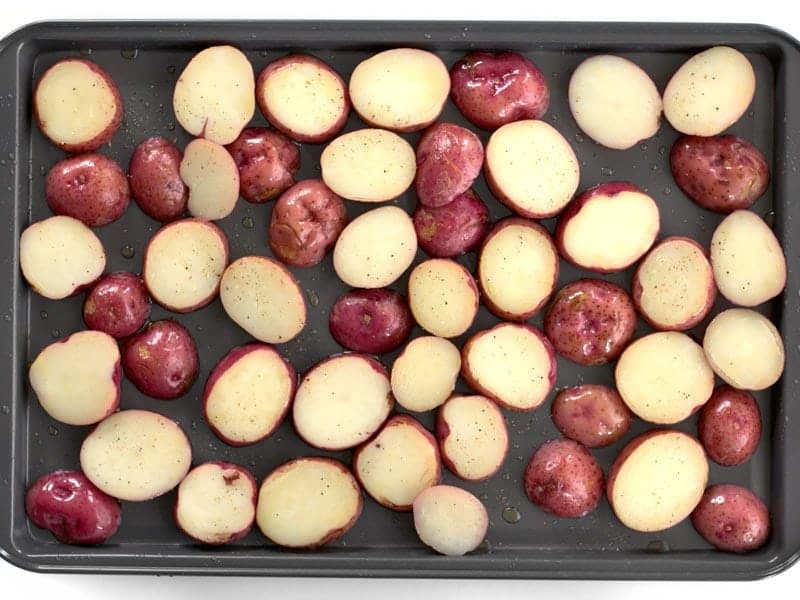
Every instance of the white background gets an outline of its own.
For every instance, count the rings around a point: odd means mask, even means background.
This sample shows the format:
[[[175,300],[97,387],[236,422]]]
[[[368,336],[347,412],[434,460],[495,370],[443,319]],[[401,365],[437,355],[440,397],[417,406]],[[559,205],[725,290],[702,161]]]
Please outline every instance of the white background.
[[[260,0],[256,2],[195,0],[183,3],[171,0],[2,0],[0,15],[0,38],[31,21],[53,19],[286,19],[291,18],[344,19],[558,20],[757,22],[779,27],[800,39],[800,15],[791,0],[776,1],[762,0],[669,0],[665,2],[594,0],[522,0],[493,0],[474,3],[467,0],[375,0],[371,2],[338,0]],[[748,600],[752,597],[798,598],[800,586],[800,565],[767,580],[749,583],[500,581],[303,579],[285,579],[59,575],[41,575],[22,571],[0,559],[0,595],[8,599],[23,596],[38,599],[53,595],[62,600],[169,598],[227,598],[231,600],[301,598],[331,599],[377,595],[382,600],[398,598],[477,598],[483,596],[506,599],[523,598],[527,600],[562,597],[566,600],[642,598],[646,600],[666,600],[675,597],[690,600],[702,595],[729,600]]]

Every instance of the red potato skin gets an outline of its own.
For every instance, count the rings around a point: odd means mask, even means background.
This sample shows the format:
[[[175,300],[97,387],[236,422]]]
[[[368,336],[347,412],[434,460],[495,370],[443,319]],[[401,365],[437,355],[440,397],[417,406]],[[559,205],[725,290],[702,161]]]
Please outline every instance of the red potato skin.
[[[293,367],[270,345],[263,343],[250,343],[233,349],[217,363],[209,375],[204,389],[202,410],[204,419],[213,433],[228,445],[236,447],[247,446],[258,442],[270,436],[283,422],[289,410],[297,388],[297,376]],[[292,384],[289,401],[282,415],[277,419],[272,428],[259,438],[246,442],[237,441],[228,439],[216,428],[207,416],[207,405],[210,394],[220,377],[238,361],[251,352],[266,349],[272,350],[282,360]]]
[[[633,336],[636,324],[636,312],[633,303],[624,289],[613,283],[597,279],[581,279],[565,286],[557,292],[545,316],[543,328],[558,354],[576,363],[588,366],[605,364],[617,358]]]
[[[346,207],[342,199],[326,186],[323,180],[301,180],[280,195],[273,208],[268,233],[269,245],[276,257],[283,262],[293,267],[311,267],[322,261],[326,254],[333,246],[347,223]]]
[[[698,420],[698,436],[710,459],[723,466],[733,466],[741,464],[750,459],[755,452],[761,437],[762,430],[760,409],[753,396],[749,392],[722,385],[715,389],[710,399],[701,409]]]
[[[103,492],[90,482],[82,472],[60,470],[42,476],[28,488],[25,501],[26,512],[30,520],[38,527],[49,530],[59,542],[67,544],[79,544],[92,545],[102,543],[115,534],[121,524],[121,509],[119,501]]]
[[[48,204],[54,214],[70,216],[79,220],[90,227],[100,227],[116,221],[125,213],[130,201],[130,191],[126,175],[120,166],[113,160],[99,153],[90,153],[65,158],[54,165],[47,174],[45,185],[45,193]]]
[[[353,290],[343,295],[334,303],[329,316],[329,329],[336,342],[349,350],[371,354],[383,354],[399,348],[409,337],[414,321],[406,300],[398,293],[387,288],[378,289],[361,289]]]
[[[58,62],[51,66],[48,71],[62,62],[77,62],[82,63],[95,73],[101,76],[108,86],[115,100],[116,109],[111,121],[105,130],[90,140],[72,144],[60,142],[49,137],[42,122],[35,99],[38,93],[40,83],[47,74],[47,70],[38,83],[34,92],[33,114],[41,132],[56,146],[65,152],[74,153],[91,152],[96,150],[111,140],[121,125],[123,117],[123,100],[118,88],[112,77],[96,63],[85,59],[71,57]]]
[[[290,138],[299,142],[316,144],[328,141],[336,137],[346,124],[351,108],[348,87],[337,72],[325,62],[311,55],[298,53],[285,56],[270,63],[262,70],[257,79],[256,86],[256,101],[263,115],[272,126]],[[303,134],[287,127],[270,112],[262,93],[266,81],[269,76],[283,68],[298,63],[308,63],[328,72],[338,81],[342,88],[344,103],[342,114],[328,131],[313,135]]]
[[[246,200],[252,203],[265,203],[275,198],[295,183],[294,177],[300,166],[300,156],[298,148],[282,134],[265,128],[254,127],[244,129],[236,140],[225,147],[234,160],[240,175],[240,194]]]
[[[470,122],[484,130],[494,130],[505,124],[522,119],[540,119],[548,109],[550,100],[549,87],[543,74],[534,63],[517,53],[505,52],[500,53],[472,52],[456,63],[451,70],[451,98],[460,111]]]
[[[126,376],[142,393],[155,398],[169,400],[177,398],[185,394],[197,378],[199,365],[196,345],[189,331],[177,322],[170,320],[162,320],[152,323],[139,333],[127,339],[122,347],[122,364]]]
[[[551,416],[554,423],[563,435],[580,443],[589,448],[601,448],[613,444],[623,437],[629,429],[632,421],[632,414],[616,391],[603,385],[585,384],[562,389],[556,396],[551,407]]]
[[[766,192],[770,182],[769,166],[763,154],[750,142],[732,135],[706,137],[683,135],[673,145],[670,155],[670,167],[676,183],[683,192],[698,205],[708,210],[726,214],[741,209],[747,209]]]
[[[524,488],[529,500],[547,512],[563,518],[580,518],[595,510],[603,496],[603,472],[598,462],[586,448],[573,440],[558,439],[546,442],[536,450],[529,462],[524,475]]]
[[[118,339],[127,337],[139,331],[146,323],[150,315],[151,301],[143,282],[138,275],[127,272],[116,272],[104,276],[87,292],[83,307],[83,318],[88,328],[104,332]]]
[[[729,552],[744,553],[758,549],[766,543],[770,533],[770,519],[769,512],[764,502],[749,490],[740,486],[731,484],[722,484],[708,487],[700,502],[691,515],[691,520],[695,529],[706,541],[720,550]]]
[[[469,190],[472,184],[480,173],[483,164],[484,154],[483,146],[478,136],[469,130],[449,122],[440,122],[431,126],[422,133],[416,148],[416,168],[415,185],[420,204],[430,208],[443,207]]]
[[[163,137],[152,137],[139,144],[132,155],[129,166],[129,178],[132,195],[142,211],[150,217],[161,222],[167,222],[181,217],[187,210],[189,191],[180,176],[180,164],[182,160],[182,154],[178,148]]]
[[[489,231],[489,213],[486,205],[473,190],[467,190],[445,205],[437,208],[428,207],[420,204],[413,213],[412,218],[420,247],[430,256],[436,258],[453,258],[478,247],[483,241]]]

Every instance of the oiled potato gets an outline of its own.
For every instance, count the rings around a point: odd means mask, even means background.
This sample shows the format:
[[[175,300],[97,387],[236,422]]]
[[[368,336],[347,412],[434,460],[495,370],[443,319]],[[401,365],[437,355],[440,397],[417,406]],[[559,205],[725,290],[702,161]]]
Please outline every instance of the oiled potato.
[[[420,204],[412,216],[420,247],[433,258],[452,258],[476,248],[486,236],[489,228],[489,209],[473,190],[468,190],[452,199],[447,205],[435,208],[428,207]]]
[[[709,487],[691,515],[692,523],[699,534],[708,542],[720,550],[741,553],[754,550],[764,545],[769,537],[770,529],[770,519],[769,512],[764,502],[749,490],[738,485],[722,484]]]
[[[726,466],[733,466],[746,462],[755,452],[761,437],[762,426],[760,409],[751,393],[743,390],[738,390],[727,385],[723,385],[715,389],[711,398],[704,406],[699,415],[698,422],[698,436],[710,458],[719,464]]]
[[[408,289],[409,306],[416,321],[423,329],[437,336],[448,338],[456,337],[466,332],[472,324],[477,313],[479,302],[478,288],[472,276],[465,267],[449,259],[431,259],[418,264],[409,276]]]
[[[565,436],[591,448],[605,447],[617,441],[625,435],[630,427],[632,419],[632,414],[616,391],[606,386],[594,384],[583,384],[561,390],[554,399],[551,409],[552,420],[556,426]]]
[[[159,137],[152,137],[139,144],[134,151],[129,164],[129,175],[131,192],[136,202],[144,213],[154,219],[165,222],[178,218],[186,212],[188,200],[188,189],[180,177],[180,164],[182,160],[182,154],[179,149],[167,139]]]
[[[353,290],[343,295],[336,301],[331,309],[329,319],[329,327],[331,334],[337,342],[348,350],[373,354],[382,354],[396,349],[406,341],[413,325],[413,319],[406,300],[395,291],[386,288]]]
[[[300,166],[300,154],[296,145],[280,133],[259,127],[251,127],[243,130],[235,140],[226,146],[238,170],[240,182],[239,192],[245,200],[255,203],[263,203],[273,199],[296,183],[294,178]]]

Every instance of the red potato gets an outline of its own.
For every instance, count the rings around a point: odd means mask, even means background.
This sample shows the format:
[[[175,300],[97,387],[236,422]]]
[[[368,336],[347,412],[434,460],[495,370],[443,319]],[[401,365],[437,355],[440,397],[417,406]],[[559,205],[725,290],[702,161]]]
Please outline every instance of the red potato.
[[[169,310],[180,313],[191,312],[209,304],[217,296],[221,278],[228,262],[229,251],[227,237],[221,229],[209,221],[191,218],[175,221],[160,228],[149,241],[144,252],[142,275],[144,283],[153,299]]]
[[[220,284],[220,300],[227,315],[238,325],[259,341],[274,344],[285,343],[296,337],[305,327],[307,312],[305,298],[294,276],[280,263],[264,256],[245,256],[235,261],[225,269]]]
[[[713,307],[717,291],[712,268],[704,248],[694,240],[679,236],[670,236],[657,243],[637,266],[632,280],[632,299],[642,317],[655,329],[681,331],[694,327],[704,319]]]
[[[769,512],[764,502],[749,490],[740,486],[731,484],[721,484],[709,487],[691,515],[692,524],[698,533],[710,544],[723,551],[741,553],[749,552],[760,548],[767,542],[770,532],[770,519]]]
[[[420,204],[413,213],[412,218],[419,245],[429,256],[436,258],[453,258],[478,247],[487,235],[489,228],[489,215],[488,208],[472,189],[453,198],[448,204],[437,208],[430,208]]]
[[[422,412],[433,409],[443,404],[450,396],[454,389],[461,366],[461,357],[459,349],[451,342],[443,338],[432,336],[423,336],[410,341],[394,362],[391,373],[391,384],[392,392],[399,405],[408,410]]]
[[[121,523],[121,510],[119,501],[104,493],[91,483],[80,471],[59,470],[42,476],[29,486],[25,499],[25,510],[30,520],[38,527],[49,530],[59,542],[67,544],[99,544],[104,542],[116,533]]]
[[[119,165],[111,159],[101,154],[92,153],[68,157],[55,164],[48,173],[45,183],[45,195],[49,206],[54,214],[69,216],[78,219],[90,227],[104,226],[119,219],[127,209],[130,199],[130,191],[126,175]]]
[[[388,420],[375,437],[355,450],[353,457],[353,470],[358,481],[372,498],[381,505],[396,511],[411,511],[414,500],[422,491],[438,483],[441,478],[441,461],[438,446],[434,437],[419,422],[407,415],[397,415]]]
[[[720,465],[733,466],[741,464],[750,459],[757,449],[761,436],[762,427],[760,409],[751,393],[725,385],[717,387],[709,400],[700,412],[698,420],[698,436],[709,458]]]
[[[311,446],[325,450],[337,451],[355,447],[370,438],[381,426],[387,418],[394,404],[388,373],[378,361],[366,355],[353,353],[332,356],[319,362],[307,372],[300,381],[292,408],[294,427],[300,437]]]
[[[453,123],[439,122],[425,130],[418,141],[416,149],[416,191],[421,205],[430,208],[437,208],[445,206],[461,195],[468,191],[480,173],[483,164],[484,152],[480,138],[471,131]]]
[[[415,498],[413,505],[414,526],[421,541],[440,554],[451,556],[461,556],[476,549],[482,542],[488,529],[489,520],[487,510],[481,501],[468,491],[448,485],[436,485],[426,489]]]
[[[488,186],[494,195],[511,210],[524,217],[539,219],[552,217],[560,213],[573,197],[580,180],[580,167],[574,152],[567,140],[553,127],[543,121],[525,120],[506,124],[493,133],[487,145],[484,170]]]
[[[310,143],[319,143],[327,141],[336,136],[345,125],[349,114],[350,104],[346,84],[330,65],[312,55],[295,53],[283,57],[270,63],[261,72],[256,83],[256,100],[261,111],[271,125],[296,141]]]
[[[42,76],[36,86],[33,97],[33,115],[42,133],[59,148],[67,152],[89,152],[97,149],[110,141],[120,126],[123,116],[123,101],[116,84],[109,74],[94,62],[80,58],[68,58],[56,62]]]
[[[576,266],[600,273],[611,273],[623,270],[637,261],[648,251],[655,241],[660,229],[660,216],[658,206],[654,200],[635,185],[627,182],[614,182],[596,186],[587,190],[574,199],[559,218],[554,234],[555,243],[564,258]]]
[[[544,330],[558,353],[576,363],[589,366],[605,364],[617,358],[631,339],[636,325],[636,313],[633,303],[625,290],[616,284],[598,279],[581,279],[562,287],[552,300],[544,319]]]
[[[180,166],[183,157],[179,149],[168,140],[161,137],[152,137],[139,144],[132,154],[129,166],[129,182],[132,195],[142,211],[150,217],[162,222],[167,222],[181,217],[187,210],[189,192],[180,175]]]
[[[295,184],[295,176],[300,166],[300,154],[296,145],[280,133],[259,127],[245,128],[234,141],[226,146],[238,170],[239,178],[239,193],[246,200],[253,203],[264,203],[277,197]]]
[[[615,370],[616,386],[622,398],[631,411],[645,421],[660,424],[674,424],[684,420],[705,404],[711,397],[714,386],[714,373],[706,359],[702,348],[687,335],[679,332],[658,332],[640,338],[628,346],[619,358]]]
[[[128,338],[122,346],[122,364],[126,377],[143,393],[156,398],[169,400],[181,397],[187,392],[197,378],[199,367],[197,348],[190,332],[177,322],[170,320],[160,320],[150,324],[142,331]]]
[[[314,549],[341,538],[353,527],[362,512],[363,504],[362,494],[354,477],[346,465],[334,459],[319,457],[294,459],[278,467],[268,475],[262,483],[259,491],[256,516],[256,521],[262,533],[274,543],[284,547]]]
[[[70,425],[90,425],[100,421],[117,410],[120,400],[120,353],[115,340],[110,336],[100,331],[81,331],[53,343],[41,351],[34,360],[29,371],[29,379],[33,390],[43,409],[54,419]]]
[[[295,184],[280,196],[273,207],[268,233],[268,239],[270,247],[277,258],[288,265],[298,267],[311,267],[322,261],[326,254],[333,246],[347,223],[347,215],[344,202],[320,180],[305,180]]]
[[[543,403],[554,386],[557,373],[557,364],[553,347],[543,333],[531,325],[516,323],[501,323],[489,329],[477,332],[463,345],[461,374],[469,386],[481,394],[490,398],[506,409],[521,411],[532,411]]]
[[[329,327],[332,335],[339,344],[349,350],[371,354],[381,354],[393,351],[403,344],[409,337],[413,324],[413,319],[406,300],[398,293],[389,289],[381,288],[369,290],[353,290],[339,297],[331,309],[329,319]]]
[[[458,263],[449,259],[430,259],[417,265],[410,274],[408,282],[408,296],[410,309],[417,323],[425,330],[440,337],[449,338],[460,336],[470,328],[477,314],[479,303],[478,287],[469,271]]]
[[[564,439],[547,441],[537,449],[529,461],[524,474],[524,488],[529,500],[545,511],[561,518],[579,518],[587,515],[596,509],[603,495],[603,471],[594,456],[582,445],[572,440]]]
[[[636,437],[624,447],[615,460],[608,474],[606,489],[606,495],[616,515],[624,525],[636,531],[653,532],[668,529],[688,517],[701,500],[708,480],[708,464],[702,447],[697,440],[686,434],[675,430],[661,429],[647,432]]]
[[[87,226],[78,220],[67,216],[54,216],[32,224],[21,233],[19,244],[19,254],[20,268],[25,279],[35,292],[46,298],[57,300],[68,297],[87,287],[97,280],[104,271],[106,263],[106,255],[101,241]]]
[[[149,319],[151,307],[151,301],[143,282],[138,275],[127,272],[117,272],[102,276],[87,293],[83,306],[83,319],[89,329],[102,331],[118,339],[127,337],[139,331]]]
[[[236,164],[227,150],[219,144],[199,137],[185,147],[183,158],[180,164],[180,176],[189,189],[187,207],[190,214],[195,217],[208,220],[218,220],[227,217],[233,210],[239,195],[240,177]]]
[[[443,462],[455,475],[469,481],[479,481],[487,479],[496,473],[501,467],[508,453],[509,439],[506,423],[502,413],[494,402],[482,396],[464,396],[458,395],[450,398],[437,412],[436,433]]]
[[[741,209],[747,209],[766,192],[770,181],[769,167],[764,156],[755,146],[743,139],[730,135],[723,135],[711,137],[689,136],[683,135],[675,141],[670,154],[670,168],[676,183],[687,196],[703,208],[721,213],[728,213]]]
[[[221,45],[206,48],[194,56],[181,73],[175,85],[173,96],[173,108],[177,119],[181,126],[192,135],[223,145],[233,142],[255,114],[255,80],[252,66],[244,54],[233,46]]]
[[[549,107],[550,96],[548,84],[543,74],[535,64],[520,54],[509,52],[494,53],[484,52],[472,52],[459,61],[451,68],[450,75],[452,84],[451,97],[454,103],[467,119],[482,129],[493,130],[511,122],[523,119],[540,119]]]
[[[179,425],[170,419],[159,414],[144,410],[123,410],[105,418],[85,439],[80,450],[80,465],[87,478],[102,491],[111,496],[128,501],[145,501],[161,496],[177,486],[187,474],[191,465],[192,451],[189,439]]]
[[[594,384],[584,384],[562,389],[555,398],[551,407],[551,415],[553,422],[563,435],[580,443],[589,448],[601,448],[613,444],[623,437],[629,429],[632,421],[632,414],[616,391],[606,386]]]
[[[174,509],[174,517],[177,525],[182,531],[202,544],[219,545],[230,543],[242,538],[249,533],[255,519],[257,496],[257,484],[251,473],[242,466],[224,462],[207,462],[192,469],[181,482],[177,489],[177,496]]]
[[[494,226],[484,242],[478,259],[477,276],[485,305],[496,315],[507,320],[524,321],[536,314],[548,300],[557,284],[559,271],[559,256],[548,231],[537,223],[521,218],[510,217],[502,220]]]
[[[290,364],[271,346],[259,343],[252,343],[233,349],[217,363],[208,378],[203,395],[203,415],[211,430],[224,442],[233,446],[242,446],[256,443],[271,435],[280,425],[287,414],[297,386],[296,373]]]
[[[370,126],[401,132],[411,132],[420,130],[431,124],[439,117],[450,91],[450,78],[446,66],[435,53],[413,48],[395,48],[378,53],[359,63],[352,72],[349,84],[349,93],[353,107],[364,122]]]

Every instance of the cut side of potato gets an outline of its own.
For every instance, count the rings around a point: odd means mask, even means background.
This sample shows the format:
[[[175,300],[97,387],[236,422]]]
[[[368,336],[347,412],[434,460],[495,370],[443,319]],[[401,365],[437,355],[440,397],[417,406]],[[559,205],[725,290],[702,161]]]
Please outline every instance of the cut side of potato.
[[[169,224],[158,230],[145,249],[142,272],[145,285],[153,299],[167,309],[177,312],[189,312],[209,304],[217,295],[221,279],[228,261],[228,242],[224,232],[211,222],[197,219],[183,219]]]
[[[397,415],[388,421],[381,431],[370,441],[356,450],[353,459],[353,469],[358,480],[371,497],[385,507],[399,511],[410,511],[417,495],[425,489],[437,484],[441,477],[441,467],[439,451],[435,438],[419,422],[407,415]]]
[[[19,254],[20,266],[23,276],[35,292],[49,299],[58,300],[68,297],[97,280],[106,268],[106,255],[102,243],[95,233],[79,220],[66,216],[54,216],[30,225],[22,233],[20,237]]]
[[[497,198],[511,209],[522,216],[532,218],[548,218],[556,215],[569,203],[578,187],[580,177],[578,161],[569,143],[559,132],[547,123],[537,120],[523,120],[504,125],[493,133],[486,148],[485,163],[484,167],[488,185]]]
[[[440,337],[424,336],[410,341],[394,362],[391,373],[391,385],[394,396],[400,406],[408,410],[420,412],[431,410],[443,404],[454,390],[461,366],[461,357],[459,349],[450,341]]]
[[[654,430],[636,437],[621,451],[611,468],[607,483],[607,497],[616,515],[625,526],[637,531],[652,532],[665,530],[675,525],[690,515],[701,499],[707,483],[709,467],[703,448],[697,440],[682,432],[671,430]]]
[[[489,522],[487,510],[480,500],[468,491],[450,485],[436,485],[421,492],[414,501],[413,510],[415,528],[422,542],[441,554],[452,556],[461,556],[476,549],[482,542],[486,534]]]
[[[192,135],[202,137],[221,145],[231,144],[251,119],[255,111],[255,79],[251,64],[242,52],[231,46],[214,46],[205,49],[194,56],[182,72],[175,85],[173,97],[173,106],[176,117],[181,126]]]
[[[259,341],[273,344],[286,343],[298,335],[305,327],[307,312],[304,295],[295,278],[281,263],[264,256],[245,256],[233,262],[224,272],[220,284],[220,299],[225,311],[232,320]]]
[[[345,465],[333,459],[317,457],[295,459],[280,466],[267,476],[260,487],[256,517],[257,524],[264,535],[278,545],[293,548],[316,548],[340,538],[354,525],[361,513],[363,504],[362,494],[354,477]]]
[[[450,259],[429,259],[416,266],[410,275],[408,285],[408,298],[411,311],[418,324],[427,331],[437,336],[447,338],[456,337],[467,331],[472,324],[477,313],[479,302],[478,288],[472,276],[466,268]]]
[[[354,201],[376,203],[395,199],[408,190],[414,180],[416,173],[416,159],[414,150],[408,142],[396,134],[380,129],[363,129],[347,133],[333,140],[324,150],[320,158],[322,178],[325,184],[341,197]]]
[[[376,360],[366,355],[354,353],[348,353],[327,358],[313,367],[302,379],[298,387],[293,406],[293,419],[295,428],[299,436],[310,445],[325,450],[341,450],[354,447],[370,438],[381,426],[387,418],[394,404],[388,375],[384,367]]]
[[[727,383],[735,388],[749,390],[760,390],[768,388],[778,381],[784,370],[785,354],[783,342],[780,333],[770,320],[761,314],[749,309],[729,309],[717,315],[707,327],[703,341],[703,347],[707,359],[714,371]]]
[[[633,413],[646,421],[659,424],[673,424],[682,421],[706,403],[712,395],[714,386],[714,373],[707,361],[702,348],[687,335],[679,332],[659,332],[640,338],[627,347],[620,357],[615,370],[616,386],[623,400]]]
[[[189,189],[188,206],[189,213],[196,217],[209,220],[218,220],[227,217],[233,210],[239,196],[240,178],[238,169],[232,157],[224,147],[205,139],[195,139],[186,146],[180,166],[180,177]]]
[[[428,51],[411,48],[397,48],[378,53],[358,64],[350,77],[349,90],[354,109],[365,122],[372,126],[402,132],[418,131],[435,121],[440,114],[450,92],[450,76],[446,66],[439,57]]]
[[[559,258],[558,253],[547,230],[539,224],[521,218],[508,218],[499,222],[489,234],[480,252],[477,270],[480,287],[487,307],[501,318],[524,321],[537,313],[547,301],[557,284],[559,271]]]
[[[80,451],[80,467],[92,483],[111,496],[128,501],[143,501],[155,498],[175,488],[188,472],[191,465],[192,451],[189,440],[179,425],[170,419],[157,413],[144,410],[126,410],[115,413],[104,420],[85,438]]]

